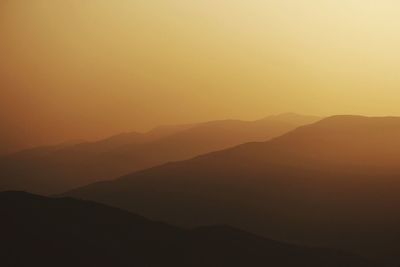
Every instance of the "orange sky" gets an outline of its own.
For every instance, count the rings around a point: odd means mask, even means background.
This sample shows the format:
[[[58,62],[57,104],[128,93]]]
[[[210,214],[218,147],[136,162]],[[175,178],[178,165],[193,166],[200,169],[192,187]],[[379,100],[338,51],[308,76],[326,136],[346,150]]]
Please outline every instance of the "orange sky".
[[[203,0],[68,0],[0,0],[0,116],[1,128],[0,151],[10,148],[60,142],[65,140],[98,138],[122,131],[144,130],[160,124],[191,122],[227,118],[256,119],[270,114],[290,111],[319,115],[341,114],[345,113],[373,115],[400,115],[400,76],[398,72],[400,65],[400,2],[393,0]]]

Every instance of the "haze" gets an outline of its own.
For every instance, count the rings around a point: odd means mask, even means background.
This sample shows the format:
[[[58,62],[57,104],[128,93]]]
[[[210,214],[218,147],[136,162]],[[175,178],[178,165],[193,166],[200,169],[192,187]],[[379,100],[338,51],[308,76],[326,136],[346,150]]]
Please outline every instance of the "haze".
[[[192,122],[231,118],[256,119],[267,115],[290,111],[319,115],[342,114],[387,115],[400,115],[400,77],[397,72],[400,60],[400,2],[391,0],[370,1],[366,0],[310,0],[306,1],[288,0],[201,0],[122,0],[116,1],[0,0],[0,153],[25,147],[60,142],[73,139],[96,139],[119,132],[148,129],[156,125]]]

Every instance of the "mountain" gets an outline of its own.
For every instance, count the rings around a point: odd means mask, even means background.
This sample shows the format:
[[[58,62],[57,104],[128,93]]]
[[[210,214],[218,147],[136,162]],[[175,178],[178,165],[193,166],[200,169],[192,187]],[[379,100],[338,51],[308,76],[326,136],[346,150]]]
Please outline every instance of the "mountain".
[[[211,226],[188,230],[149,220],[131,213],[96,203],[68,198],[53,199],[21,192],[1,192],[0,197],[0,214],[2,214],[0,248],[0,265],[6,267],[16,266],[20,267],[27,266],[100,266],[134,266],[159,267],[163,266],[222,267],[272,266],[283,267],[338,267],[342,266],[363,267],[378,266],[350,254],[329,249],[304,247],[273,241],[227,226]]]
[[[45,194],[52,194],[61,192],[97,181],[112,179],[129,173],[173,161],[189,159],[202,154],[223,149],[247,142],[258,141],[264,141],[288,132],[301,125],[314,122],[319,119],[317,117],[288,114],[283,114],[269,117],[258,121],[244,121],[232,120],[218,121],[189,125],[165,126],[157,128],[147,133],[125,133],[95,142],[88,142],[72,145],[43,147],[17,153],[0,159],[0,174],[3,178],[0,182],[0,190],[22,190]]]
[[[332,246],[353,250],[371,256],[399,262],[400,242],[400,216],[398,212],[400,184],[400,117],[387,117],[335,116],[299,128],[271,141],[248,143],[229,149],[201,156],[191,160],[173,163],[134,173],[112,181],[97,183],[69,192],[65,195],[94,200],[128,210],[133,210],[148,217],[186,226],[195,226],[205,224],[228,224],[275,239],[308,244]]]

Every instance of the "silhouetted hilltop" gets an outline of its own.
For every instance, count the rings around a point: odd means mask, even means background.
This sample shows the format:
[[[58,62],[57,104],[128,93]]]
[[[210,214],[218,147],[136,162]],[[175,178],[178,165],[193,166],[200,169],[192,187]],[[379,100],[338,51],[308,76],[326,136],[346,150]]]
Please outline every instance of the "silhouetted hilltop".
[[[284,121],[290,123],[292,123],[298,125],[306,125],[311,123],[312,122],[316,122],[322,119],[321,118],[321,117],[309,115],[300,115],[296,113],[290,112],[286,113],[284,113],[273,115],[268,116],[263,120],[269,120]]]
[[[128,212],[96,203],[68,198],[53,199],[21,192],[1,192],[0,197],[0,214],[2,214],[0,265],[5,267],[14,266],[108,266],[163,266],[224,267],[240,266],[315,267],[333,267],[344,266],[359,267],[375,266],[360,258],[349,254],[328,249],[308,248],[273,241],[226,226],[215,226],[189,230],[180,229],[163,223],[154,222]]]
[[[14,154],[0,159],[0,175],[5,178],[0,181],[0,189],[7,190],[22,190],[46,194],[56,193],[97,181],[112,179],[129,173],[173,161],[189,159],[199,155],[223,149],[247,142],[258,141],[264,141],[288,132],[301,125],[314,122],[319,118],[291,114],[290,118],[276,116],[272,119],[265,119],[257,121],[242,121],[234,120],[218,121],[189,125],[166,126],[158,127],[147,133],[125,133],[95,142],[86,142],[69,146],[52,146],[33,149]]]
[[[400,118],[372,118],[356,116],[335,116],[310,125],[304,126],[268,142],[250,143],[226,150],[205,155],[186,161],[168,164],[132,174],[113,181],[95,184],[72,191],[66,195],[103,202],[124,209],[136,211],[148,217],[182,225],[227,224],[278,239],[348,248],[367,254],[388,259],[396,256],[400,250],[397,242],[393,241],[399,232],[400,217],[397,211],[399,204],[400,178]]]

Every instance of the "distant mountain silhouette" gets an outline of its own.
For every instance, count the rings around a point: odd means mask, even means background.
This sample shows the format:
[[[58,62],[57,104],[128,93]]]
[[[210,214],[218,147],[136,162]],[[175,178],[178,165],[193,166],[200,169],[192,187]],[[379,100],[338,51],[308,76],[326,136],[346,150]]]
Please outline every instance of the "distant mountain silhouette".
[[[317,121],[317,117],[292,114],[282,114],[255,121],[240,121],[236,120],[216,121],[198,124],[159,127],[147,133],[129,133],[117,135],[104,140],[70,145],[43,147],[17,153],[0,159],[0,174],[3,178],[0,182],[0,189],[7,190],[22,190],[45,194],[57,193],[93,182],[115,178],[129,173],[173,161],[189,159],[199,155],[223,149],[247,142],[258,141],[264,141],[288,132],[299,126]]]
[[[67,198],[53,199],[21,192],[1,192],[0,196],[1,232],[0,247],[0,265],[4,267],[19,266],[48,266],[71,267],[104,266],[111,267],[130,266],[163,267],[167,266],[182,267],[258,267],[270,266],[281,267],[357,267],[378,266],[350,254],[329,249],[311,248],[287,244],[266,239],[226,226],[212,226],[189,230],[182,229],[162,223],[151,221],[131,213],[99,204]]]
[[[391,117],[373,118],[357,116],[334,116],[310,125],[304,126],[271,141],[245,144],[234,148],[201,156],[191,160],[169,164],[138,172],[113,181],[94,184],[66,193],[71,196],[98,201],[129,210],[136,211],[148,217],[186,226],[193,226],[205,224],[228,224],[276,239],[348,248],[375,257],[398,261],[400,249],[400,215],[397,210],[400,205],[400,118]]]

